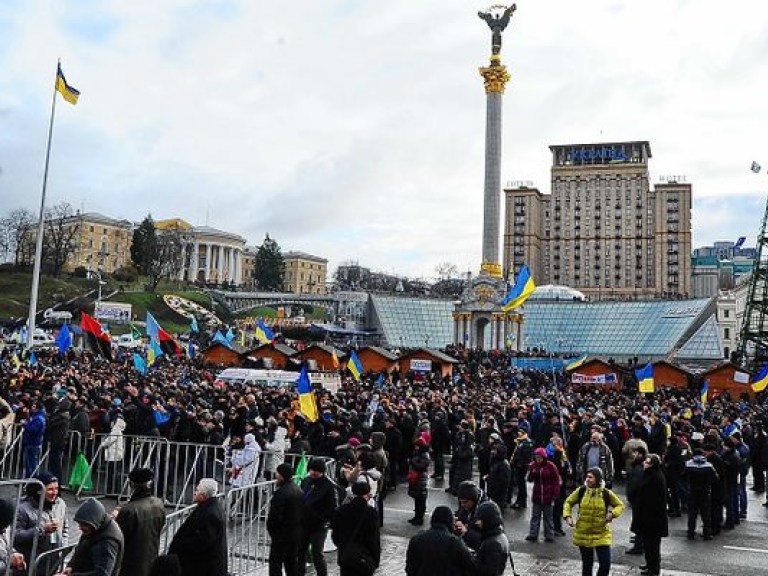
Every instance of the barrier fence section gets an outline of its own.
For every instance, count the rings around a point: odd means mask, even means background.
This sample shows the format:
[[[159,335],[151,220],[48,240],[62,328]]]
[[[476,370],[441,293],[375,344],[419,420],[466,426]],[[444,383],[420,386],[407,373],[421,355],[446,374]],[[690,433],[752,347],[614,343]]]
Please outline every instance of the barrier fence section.
[[[230,574],[242,575],[251,574],[268,564],[270,542],[266,527],[266,522],[270,501],[275,489],[276,481],[265,481],[253,485],[231,489],[227,492],[224,500],[228,526],[228,547],[229,553],[228,562]]]
[[[181,525],[183,524],[196,508],[197,504],[192,505],[179,509],[167,515],[163,529],[161,533],[159,550],[161,555],[167,553],[170,544]]]
[[[20,503],[26,496],[27,488],[30,485],[36,485],[39,489],[39,496],[38,509],[42,510],[44,504],[45,492],[45,487],[39,480],[33,479],[25,480],[4,480],[0,481],[0,494],[6,497],[7,492],[11,492],[11,496],[7,498],[14,501],[14,510],[17,510]],[[17,520],[15,516],[10,528],[7,542],[13,543],[17,532]],[[39,534],[35,531],[31,548],[30,558],[34,558],[36,554],[38,546]],[[5,576],[9,576],[12,572],[10,562],[6,565]]]
[[[46,576],[50,576],[64,571],[65,563],[68,559],[76,546],[76,544],[71,544],[66,546],[49,550],[42,553],[33,559],[27,572],[30,576],[42,574]],[[46,566],[43,572],[40,571],[42,566]]]
[[[227,476],[228,460],[226,448],[220,445],[200,444],[185,442],[168,442],[166,455],[156,470],[162,470],[161,478],[157,481],[159,496],[165,500],[166,504],[179,508],[193,502],[194,489],[202,478],[214,478],[224,490],[227,484]]]

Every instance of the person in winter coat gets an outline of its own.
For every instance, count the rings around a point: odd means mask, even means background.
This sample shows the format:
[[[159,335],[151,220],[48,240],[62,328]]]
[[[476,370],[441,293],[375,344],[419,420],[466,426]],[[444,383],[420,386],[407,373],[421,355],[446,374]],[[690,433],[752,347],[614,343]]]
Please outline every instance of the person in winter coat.
[[[276,473],[277,487],[270,501],[270,508],[267,518],[266,527],[271,539],[271,545],[269,555],[269,576],[282,576],[284,567],[287,575],[291,576],[298,573],[297,561],[301,536],[304,511],[304,502],[301,490],[293,480],[294,470],[288,463],[279,465]]]
[[[384,501],[387,494],[388,485],[386,477],[389,465],[388,456],[384,448],[386,440],[385,432],[375,431],[370,436],[372,450],[371,454],[375,468],[380,474],[376,491],[377,496],[376,500],[380,526],[383,526]]]
[[[61,478],[63,471],[63,458],[67,445],[71,421],[70,408],[71,410],[71,402],[66,396],[67,391],[66,388],[60,388],[59,395],[63,392],[64,396],[56,403],[48,420],[46,432],[49,444],[49,468],[51,473],[57,478]]]
[[[554,542],[553,504],[561,489],[561,479],[555,464],[547,458],[547,454],[545,448],[535,448],[534,453],[534,460],[528,465],[527,480],[532,483],[531,498],[533,505],[528,536],[525,540],[537,542],[542,515],[544,519],[544,534],[546,542]]]
[[[312,559],[317,576],[327,576],[328,571],[323,552],[325,542],[330,521],[339,505],[336,487],[326,475],[326,462],[320,458],[311,458],[308,465],[308,476],[302,480],[300,487],[304,501],[304,515],[302,535],[298,552],[298,574],[304,576],[306,568],[306,559],[308,548],[312,547]]]
[[[711,506],[711,525],[712,535],[718,535],[722,532],[725,495],[725,465],[717,450],[717,446],[713,443],[705,443],[702,448],[702,452],[706,459],[713,467],[719,479],[712,485],[710,502]],[[690,512],[690,503],[688,509]]]
[[[509,543],[505,534],[501,510],[493,501],[487,501],[479,504],[475,518],[475,523],[480,531],[482,540],[477,552],[475,572],[478,576],[499,576],[503,574],[506,566],[509,550]]]
[[[684,505],[683,488],[686,462],[690,457],[690,453],[686,444],[680,440],[679,436],[674,435],[670,438],[668,448],[663,458],[663,468],[668,490],[669,509],[668,516],[672,518],[680,517],[683,505]]]
[[[511,481],[512,475],[511,467],[506,458],[506,448],[503,442],[495,442],[490,446],[489,455],[489,471],[486,481],[487,496],[497,504],[502,511],[506,506],[506,498]]]
[[[472,550],[476,552],[479,549],[482,539],[480,532],[477,526],[474,522],[478,505],[482,496],[482,493],[478,486],[471,481],[465,481],[460,484],[457,491],[457,495],[459,507],[455,514],[456,520],[454,524],[454,530],[457,535],[461,537],[465,544]]]
[[[582,482],[585,481],[587,471],[595,467],[599,467],[602,473],[601,477],[605,483],[607,487],[611,487],[614,475],[614,464],[612,452],[608,446],[603,440],[602,434],[597,431],[593,431],[590,436],[590,441],[586,443],[579,449],[576,469],[577,479]]]
[[[364,481],[356,481],[352,487],[353,499],[339,508],[336,512],[331,523],[332,529],[332,540],[338,548],[338,558],[341,576],[370,576],[370,572],[365,572],[352,566],[343,565],[344,554],[349,545],[353,542],[360,546],[373,560],[377,568],[380,562],[381,551],[379,525],[375,508],[369,505],[371,485]]]
[[[251,485],[256,481],[259,470],[259,462],[261,451],[261,447],[256,440],[255,434],[247,433],[244,437],[244,444],[242,449],[233,451],[231,459],[232,468],[230,470],[230,475],[232,479],[232,486],[236,488]]]
[[[10,500],[0,499],[0,573],[5,574],[9,564],[12,570],[24,571],[27,567],[23,554],[15,550],[9,541],[8,529],[14,521],[15,514],[14,505]]]
[[[155,472],[147,468],[136,468],[128,474],[131,490],[130,501],[115,509],[113,515],[123,534],[125,552],[119,576],[149,576],[153,564],[158,555],[161,535],[166,519],[165,507],[163,501],[152,494],[151,487]]]
[[[472,479],[474,455],[474,436],[471,432],[469,422],[463,419],[453,437],[451,462],[449,470],[449,487],[445,490],[454,495],[459,484],[464,481]]]
[[[397,427],[393,417],[385,419],[385,432],[386,439],[384,449],[388,455],[389,465],[389,469],[387,475],[387,482],[390,489],[395,490],[398,483],[398,463],[400,459],[403,446],[403,439],[401,431]]]
[[[563,512],[564,518],[569,526],[575,527],[573,541],[580,551],[582,560],[582,576],[591,576],[595,554],[597,555],[599,567],[596,576],[608,576],[610,571],[612,538],[611,525],[612,521],[623,513],[624,505],[614,492],[604,487],[601,467],[594,467],[586,472],[585,486],[577,488],[566,499]],[[578,506],[578,517],[574,522],[573,513],[574,506]]]
[[[454,518],[451,509],[445,506],[439,506],[432,512],[429,530],[421,532],[411,539],[407,549],[405,570],[406,576],[432,576],[438,574],[442,576],[464,576],[474,572],[474,563],[471,553],[463,541],[453,533]]]
[[[715,468],[706,458],[703,450],[697,448],[692,459],[687,462],[685,468],[689,486],[688,509],[688,538],[694,540],[698,515],[702,516],[703,538],[711,541],[713,532],[711,507],[713,489],[720,480]],[[707,448],[714,452],[713,447],[707,445]]]
[[[445,414],[441,409],[435,412],[431,428],[431,447],[434,460],[434,473],[431,477],[436,480],[443,480],[445,471],[444,455],[451,450],[451,436],[449,427],[445,420]],[[404,439],[407,437],[403,434]]]
[[[284,462],[285,452],[291,443],[287,438],[288,431],[286,427],[282,425],[277,425],[270,433],[273,439],[267,442],[265,446],[267,453],[264,466],[264,475],[267,480],[272,480],[275,476],[276,471],[278,466]]]
[[[572,471],[562,439],[554,435],[546,449],[548,458],[555,464],[561,479],[561,487],[558,495],[553,505],[553,515],[554,533],[558,536],[566,536],[562,528],[562,516],[564,500],[567,496],[567,484],[572,475]]]
[[[59,495],[59,483],[57,478],[48,472],[41,472],[34,477],[44,485],[43,506],[40,510],[40,486],[36,483],[28,484],[26,488],[26,496],[20,503],[16,511],[16,530],[14,536],[14,547],[23,555],[28,566],[33,561],[32,550],[36,535],[37,539],[36,555],[38,556],[44,552],[67,545],[68,541],[69,524],[66,503]],[[43,562],[38,568],[38,574],[50,574],[56,558],[51,556],[49,563]]]
[[[644,463],[648,453],[646,449],[642,446],[638,446],[634,452],[630,455],[631,464],[627,466],[627,479],[626,494],[632,516],[634,519],[635,503],[635,498],[638,487],[644,475],[644,471],[645,467]],[[631,529],[634,535],[634,539],[633,546],[625,552],[631,555],[640,555],[644,553],[644,545],[642,535]]]
[[[105,576],[118,576],[123,556],[124,545],[122,532],[112,516],[107,514],[102,504],[94,498],[89,498],[80,505],[74,517],[81,530],[81,536],[63,576],[91,576],[96,573]]]
[[[642,537],[646,564],[641,569],[641,576],[659,576],[661,559],[660,551],[661,539],[668,536],[668,518],[666,512],[666,482],[661,466],[661,457],[656,454],[648,454],[643,461],[643,474],[636,487],[632,519],[631,530]]]
[[[523,509],[527,507],[527,492],[526,477],[528,466],[532,462],[534,445],[523,428],[519,428],[517,434],[514,451],[511,457],[511,463],[513,474],[513,480],[517,489],[516,502],[512,504],[512,508],[517,509]]]
[[[414,452],[409,462],[410,468],[408,474],[408,495],[414,499],[414,517],[408,520],[410,524],[419,526],[423,524],[426,506],[428,491],[427,487],[428,483],[428,471],[430,464],[430,459],[428,450],[428,446],[422,438],[418,438],[415,443]]]
[[[212,478],[203,478],[197,485],[194,496],[197,507],[178,529],[168,549],[168,553],[178,556],[182,569],[182,576],[228,576],[228,555],[226,525],[226,515],[217,494],[219,484]]]
[[[24,422],[22,434],[22,447],[25,478],[31,477],[38,468],[42,451],[42,446],[47,425],[47,418],[45,410],[42,405],[34,405],[31,410],[32,414],[28,421]]]

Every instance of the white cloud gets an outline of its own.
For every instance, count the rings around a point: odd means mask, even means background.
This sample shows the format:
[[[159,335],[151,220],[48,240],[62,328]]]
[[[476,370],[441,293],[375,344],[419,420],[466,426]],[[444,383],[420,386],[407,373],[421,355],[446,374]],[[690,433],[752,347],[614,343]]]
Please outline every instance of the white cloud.
[[[294,2],[290,3],[114,0],[95,3],[15,0],[0,11],[0,209],[38,203],[54,65],[59,56],[69,81],[84,93],[77,108],[58,103],[49,189],[51,201],[66,199],[76,206],[138,220],[149,210],[157,217],[179,216],[201,224],[210,213],[210,224],[244,235],[256,245],[268,230],[285,249],[301,249],[328,257],[333,265],[350,257],[380,269],[430,277],[437,262],[451,260],[461,268],[477,269],[480,257],[485,97],[477,68],[486,62],[490,41],[488,28],[474,15],[487,4],[463,0]],[[747,171],[753,158],[768,166],[763,137],[768,118],[764,102],[768,64],[768,4],[746,0],[725,7],[716,1],[521,0],[504,40],[503,56],[513,76],[505,96],[503,180],[529,179],[548,192],[549,144],[583,141],[650,140],[653,152],[652,175],[685,174],[695,187],[695,242],[735,235],[726,221],[717,217],[724,204],[740,232],[753,238],[761,220],[752,203],[739,197],[764,197],[766,180]]]

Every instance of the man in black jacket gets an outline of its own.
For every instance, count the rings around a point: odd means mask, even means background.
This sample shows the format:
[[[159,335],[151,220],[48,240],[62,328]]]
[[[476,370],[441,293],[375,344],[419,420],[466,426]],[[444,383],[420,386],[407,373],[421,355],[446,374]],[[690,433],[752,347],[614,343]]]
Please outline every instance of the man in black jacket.
[[[478,505],[475,521],[481,533],[482,540],[477,554],[475,572],[478,576],[501,576],[504,572],[506,566],[509,549],[508,540],[504,532],[504,526],[501,511],[493,501],[487,501]]]
[[[435,509],[431,517],[431,528],[416,535],[410,541],[407,551],[405,572],[407,576],[431,576],[437,574],[444,576],[460,576],[472,573],[474,565],[470,551],[460,538],[452,534],[454,521],[452,511],[447,506],[440,506]]]
[[[123,536],[121,530],[111,516],[107,514],[102,504],[94,498],[89,498],[81,504],[74,517],[81,530],[81,536],[67,568],[64,573],[68,576],[81,576],[95,574],[118,576],[123,554]]]
[[[59,395],[63,392],[63,396],[57,402],[48,420],[47,433],[49,444],[49,467],[52,474],[57,478],[63,478],[63,458],[66,448],[70,429],[71,419],[70,411],[71,407],[71,402],[66,396],[67,391],[66,388],[60,388]]]
[[[685,469],[689,485],[688,508],[688,538],[694,540],[697,518],[701,514],[703,527],[703,537],[708,540],[712,538],[712,495],[713,489],[720,479],[712,463],[708,461],[703,450],[697,448],[692,459],[687,462]],[[707,446],[706,451],[710,453],[714,451],[713,447]]]
[[[226,576],[228,572],[228,556],[226,526],[226,516],[219,498],[217,498],[218,484],[214,479],[204,478],[198,483],[194,496],[197,507],[177,531],[170,545],[168,553],[177,555],[181,564],[183,576]]]
[[[154,560],[158,555],[161,533],[165,523],[166,515],[163,501],[153,495],[151,489],[154,473],[150,468],[134,468],[128,476],[132,491],[129,502],[115,509],[113,514],[123,533],[125,545],[125,553],[120,572],[120,576],[149,576]]]
[[[284,566],[286,576],[296,576],[298,572],[298,564],[299,544],[301,537],[304,502],[301,490],[293,481],[294,471],[290,464],[284,463],[277,467],[276,472],[277,488],[270,501],[270,506],[266,526],[271,539],[271,544],[269,556],[269,576],[282,576]]]
[[[376,510],[367,503],[371,498],[371,489],[369,483],[363,480],[356,482],[352,486],[352,491],[354,498],[348,503],[341,506],[337,511],[332,521],[332,538],[338,549],[338,556],[341,576],[370,576],[371,572],[355,567],[349,558],[344,553],[354,541],[357,549],[368,555],[377,568],[379,564],[381,552],[378,516]],[[346,564],[344,560],[349,560],[351,564]]]
[[[330,521],[338,505],[337,491],[333,483],[326,475],[326,462],[320,458],[312,458],[308,465],[308,475],[301,483],[300,487],[304,500],[304,520],[301,540],[299,544],[298,557],[298,573],[303,576],[306,570],[306,561],[307,549],[311,544],[312,550],[312,558],[317,576],[327,576],[328,571],[323,552],[325,542]]]

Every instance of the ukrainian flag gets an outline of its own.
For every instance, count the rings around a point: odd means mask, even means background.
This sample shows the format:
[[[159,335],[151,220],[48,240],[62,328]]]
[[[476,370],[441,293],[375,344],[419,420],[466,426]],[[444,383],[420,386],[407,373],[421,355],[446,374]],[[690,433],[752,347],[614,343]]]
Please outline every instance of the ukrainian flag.
[[[705,408],[708,400],[708,392],[710,383],[708,378],[706,379],[700,391],[700,399],[701,409]]]
[[[318,420],[318,411],[315,396],[312,390],[311,383],[305,366],[303,366],[297,381],[297,391],[299,395],[300,409],[301,413],[304,414],[309,422],[314,422]]]
[[[57,67],[56,85],[56,89],[63,97],[66,101],[76,106],[80,93],[78,90],[67,84],[66,80],[62,71],[59,63]]]
[[[655,386],[653,374],[653,367],[649,362],[644,368],[634,371],[639,384],[639,392],[644,393],[655,393]]]
[[[271,329],[261,320],[258,320],[255,332],[255,336],[261,343],[266,344],[271,343],[274,339],[274,335]]]
[[[765,390],[768,386],[768,364],[766,364],[758,375],[756,376],[751,385],[754,392],[761,392]]]
[[[536,286],[526,263],[518,273],[516,281],[513,287],[501,303],[502,309],[506,312],[519,308],[535,290]]]
[[[149,348],[147,352],[147,366],[150,367],[154,365],[163,353],[159,343],[154,339],[152,339]]]
[[[350,354],[349,361],[348,359],[347,367],[357,381],[361,380],[361,376],[363,373],[363,367],[354,349]]]
[[[587,353],[572,360],[565,365],[565,370],[568,371],[573,370],[583,365],[586,361],[588,357]]]

